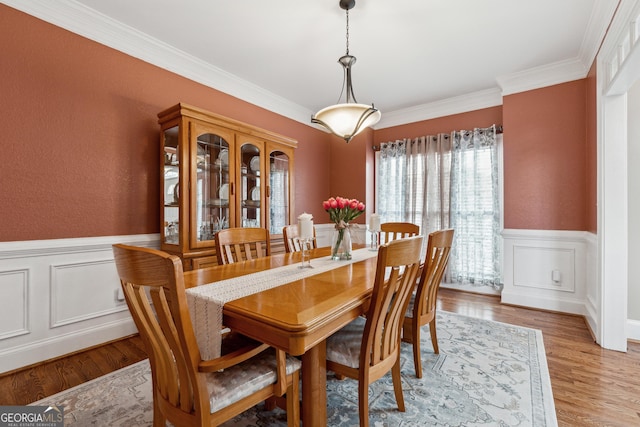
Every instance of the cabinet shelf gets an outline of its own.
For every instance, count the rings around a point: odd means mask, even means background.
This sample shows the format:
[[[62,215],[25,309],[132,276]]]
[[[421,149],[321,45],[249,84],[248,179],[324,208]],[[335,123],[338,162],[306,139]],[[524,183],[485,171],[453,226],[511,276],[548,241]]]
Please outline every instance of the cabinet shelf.
[[[224,199],[220,199],[222,200],[226,200],[224,202],[220,201],[221,202],[216,201],[213,201],[207,202],[206,206],[210,208],[227,208],[229,207],[229,203],[228,200]]]
[[[242,206],[245,208],[260,208],[260,201],[250,200],[243,200],[242,202]]]

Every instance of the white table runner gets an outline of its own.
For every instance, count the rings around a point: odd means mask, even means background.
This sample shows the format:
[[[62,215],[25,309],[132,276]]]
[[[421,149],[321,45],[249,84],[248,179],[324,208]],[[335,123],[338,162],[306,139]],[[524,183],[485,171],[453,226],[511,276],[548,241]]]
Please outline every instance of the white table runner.
[[[347,261],[335,261],[326,256],[312,259],[313,268],[299,268],[300,263],[293,264],[207,284],[185,290],[192,322],[202,358],[206,360],[219,357],[221,349],[221,335],[224,303],[249,295],[341,267],[377,256],[377,251],[371,251],[365,248],[352,251],[352,259]]]

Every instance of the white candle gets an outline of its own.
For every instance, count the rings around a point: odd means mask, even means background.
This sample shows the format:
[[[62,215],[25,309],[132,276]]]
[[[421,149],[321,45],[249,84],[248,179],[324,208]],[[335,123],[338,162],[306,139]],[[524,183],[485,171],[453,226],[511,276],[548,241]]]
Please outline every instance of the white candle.
[[[369,227],[371,232],[379,232],[380,230],[380,217],[377,213],[373,213],[370,218],[370,225]]]
[[[303,213],[298,218],[298,227],[299,237],[302,239],[313,239],[313,223],[312,218],[313,218],[311,214]]]

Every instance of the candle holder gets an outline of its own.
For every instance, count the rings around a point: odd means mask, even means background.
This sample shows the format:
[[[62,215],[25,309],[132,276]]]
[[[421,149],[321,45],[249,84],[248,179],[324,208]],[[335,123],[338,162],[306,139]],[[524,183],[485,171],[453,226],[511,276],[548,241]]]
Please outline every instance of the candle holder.
[[[377,251],[378,249],[378,239],[379,235],[378,231],[369,229],[369,231],[371,235],[369,251]]]
[[[310,249],[313,238],[299,238],[298,240],[300,245],[301,251],[301,264],[298,268],[314,268],[311,264],[311,256]]]

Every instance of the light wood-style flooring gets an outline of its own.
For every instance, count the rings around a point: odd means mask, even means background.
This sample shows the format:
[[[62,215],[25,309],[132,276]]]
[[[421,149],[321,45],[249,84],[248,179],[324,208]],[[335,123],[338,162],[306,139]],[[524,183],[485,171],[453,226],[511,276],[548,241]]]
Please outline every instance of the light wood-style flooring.
[[[543,334],[559,426],[640,426],[640,343],[629,343],[628,353],[604,350],[595,343],[582,317],[528,309],[500,304],[498,297],[441,289],[439,296],[439,308],[451,312],[539,329]],[[23,405],[43,398],[141,360],[146,357],[140,337],[134,336],[22,370],[0,376],[0,405]]]

